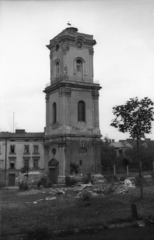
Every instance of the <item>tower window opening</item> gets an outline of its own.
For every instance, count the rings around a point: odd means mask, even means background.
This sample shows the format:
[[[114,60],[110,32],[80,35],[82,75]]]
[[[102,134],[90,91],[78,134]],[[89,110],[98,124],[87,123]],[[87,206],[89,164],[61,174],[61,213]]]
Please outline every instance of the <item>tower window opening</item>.
[[[76,70],[77,72],[81,72],[82,70],[82,62],[79,58],[76,62]]]
[[[59,48],[59,44],[57,44],[56,46],[56,50],[57,52]]]
[[[85,122],[85,117],[86,109],[85,102],[83,101],[79,101],[78,104],[78,121],[82,121]]]
[[[56,75],[59,75],[60,71],[60,64],[58,60],[56,63]]]
[[[53,104],[53,108],[52,106],[53,110],[52,108],[53,112],[53,123],[56,123],[57,121],[57,107],[55,101]]]
[[[79,163],[80,166],[82,166],[82,160],[80,160]]]

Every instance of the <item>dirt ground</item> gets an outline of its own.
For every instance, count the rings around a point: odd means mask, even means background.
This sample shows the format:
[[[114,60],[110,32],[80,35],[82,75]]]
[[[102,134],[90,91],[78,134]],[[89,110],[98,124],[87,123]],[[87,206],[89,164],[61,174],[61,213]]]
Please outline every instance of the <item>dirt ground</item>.
[[[67,236],[57,237],[53,237],[50,239],[55,240],[97,240],[95,239],[100,240],[153,240],[154,238],[154,227],[143,227],[141,228],[125,228],[109,229],[103,230],[99,232],[91,233],[83,233],[75,234]]]

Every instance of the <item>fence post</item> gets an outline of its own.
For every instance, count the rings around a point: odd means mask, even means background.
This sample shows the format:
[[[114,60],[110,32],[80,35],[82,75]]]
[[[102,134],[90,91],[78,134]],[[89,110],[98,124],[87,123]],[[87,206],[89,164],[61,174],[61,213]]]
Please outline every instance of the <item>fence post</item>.
[[[128,177],[129,175],[129,168],[128,164],[126,168],[127,174]]]
[[[133,204],[131,204],[132,209],[132,213],[133,219],[134,217],[137,221],[138,219],[137,207],[135,203]]]
[[[113,165],[114,171],[114,177],[116,174],[116,165],[115,164]]]

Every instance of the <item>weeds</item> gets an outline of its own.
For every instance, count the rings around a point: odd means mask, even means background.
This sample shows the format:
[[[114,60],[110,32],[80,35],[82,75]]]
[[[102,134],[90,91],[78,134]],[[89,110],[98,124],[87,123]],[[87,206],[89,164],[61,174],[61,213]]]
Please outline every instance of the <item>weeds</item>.
[[[142,218],[151,214],[154,210],[154,192],[153,187],[146,187],[144,190],[145,197],[141,202],[140,198],[139,200],[140,192],[138,188],[134,189],[130,194],[122,195],[108,194],[104,196],[99,196],[95,197],[91,196],[89,192],[85,192],[82,197],[78,199],[73,197],[73,194],[71,197],[67,197],[67,193],[63,196],[57,196],[57,199],[54,201],[43,201],[37,204],[32,204],[36,199],[42,197],[41,195],[19,196],[17,194],[18,192],[3,191],[5,199],[5,204],[2,209],[0,213],[2,217],[2,222],[3,236],[14,234],[27,234],[28,232],[29,239],[40,239],[38,238],[44,239],[48,238],[48,234],[52,231],[56,230],[63,229],[81,228],[89,226],[98,226],[107,224],[112,221],[116,222],[123,221],[128,221],[131,215],[131,206],[132,202],[136,202],[138,210],[138,215],[142,217]],[[27,204],[28,201],[31,201],[31,203]]]

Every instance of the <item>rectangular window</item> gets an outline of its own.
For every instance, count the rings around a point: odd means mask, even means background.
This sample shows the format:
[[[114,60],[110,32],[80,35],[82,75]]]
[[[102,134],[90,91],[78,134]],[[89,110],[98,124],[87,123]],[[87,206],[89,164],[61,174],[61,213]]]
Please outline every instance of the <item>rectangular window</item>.
[[[34,159],[34,168],[37,168],[35,169],[39,168],[39,163],[38,165],[39,159]]]
[[[25,145],[24,148],[24,152],[25,154],[29,154],[29,145]]]
[[[15,167],[16,157],[9,157],[9,168],[11,169],[15,169]]]
[[[29,167],[29,159],[24,159],[24,166],[27,170]]]
[[[10,169],[15,169],[15,163],[14,162],[10,162]]]
[[[38,154],[39,152],[39,146],[38,145],[34,145],[34,154]]]
[[[10,153],[15,154],[15,145],[10,145]]]

